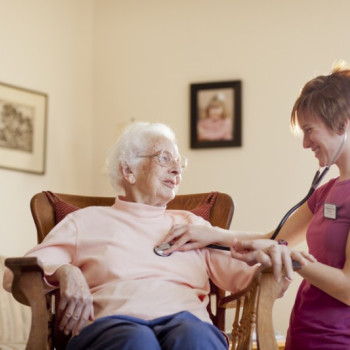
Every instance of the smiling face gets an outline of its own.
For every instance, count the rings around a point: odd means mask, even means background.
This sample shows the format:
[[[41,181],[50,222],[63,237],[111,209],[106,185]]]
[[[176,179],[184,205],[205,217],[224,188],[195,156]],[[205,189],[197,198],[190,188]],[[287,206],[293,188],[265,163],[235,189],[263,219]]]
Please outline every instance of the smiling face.
[[[304,116],[306,117],[299,117],[298,122],[299,126],[303,132],[303,148],[309,148],[313,151],[316,158],[318,159],[320,167],[322,167],[330,165],[340,146],[342,142],[343,137],[343,133],[338,133],[329,128],[320,118],[314,117]]]
[[[208,108],[208,118],[209,118],[214,121],[217,121],[223,118],[223,111],[224,113],[223,107],[219,106],[214,106],[210,108]]]
[[[132,169],[126,166],[123,170],[125,185],[125,191],[126,195],[125,200],[135,202],[157,206],[165,206],[168,202],[174,198],[182,178],[182,170],[180,164],[175,159],[170,162],[169,166],[163,166],[159,164],[156,157],[148,157],[157,154],[161,151],[166,151],[172,154],[176,158],[179,156],[177,148],[170,140],[165,137],[159,136],[153,139],[150,146],[145,153],[140,154],[141,158],[140,162]]]

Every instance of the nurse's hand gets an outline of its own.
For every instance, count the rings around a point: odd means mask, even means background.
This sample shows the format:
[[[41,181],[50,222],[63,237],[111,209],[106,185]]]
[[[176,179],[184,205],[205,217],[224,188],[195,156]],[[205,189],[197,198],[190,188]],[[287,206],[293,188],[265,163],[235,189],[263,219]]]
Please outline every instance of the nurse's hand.
[[[170,253],[177,251],[187,251],[202,248],[210,244],[221,242],[222,245],[225,245],[224,241],[227,241],[226,245],[229,246],[232,241],[232,234],[229,233],[229,231],[223,230],[217,227],[212,227],[204,225],[186,224],[175,224],[164,238],[160,244],[164,243],[168,243],[172,246],[165,252]]]
[[[298,262],[301,267],[306,265],[310,262],[316,262],[316,259],[311,254],[290,250],[287,246],[278,244],[276,241],[272,241],[268,239],[246,240],[239,241],[234,239],[231,246],[231,256],[236,259],[243,261],[250,265],[258,263],[265,267],[272,267],[274,276],[277,281],[281,279],[282,275],[285,275],[285,278],[290,281],[293,279],[293,268],[292,259]]]
[[[85,278],[80,269],[71,265],[64,265],[57,269],[53,276],[47,278],[50,283],[58,282],[60,290],[60,301],[58,307],[58,316],[60,320],[59,329],[66,334],[72,333],[73,336],[77,336],[86,324],[88,320],[94,321],[93,299],[89,288]]]

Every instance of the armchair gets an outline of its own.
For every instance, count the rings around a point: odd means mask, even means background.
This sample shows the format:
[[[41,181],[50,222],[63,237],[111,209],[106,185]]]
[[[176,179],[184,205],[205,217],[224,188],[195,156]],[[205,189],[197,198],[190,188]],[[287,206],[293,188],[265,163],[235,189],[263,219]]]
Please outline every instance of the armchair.
[[[272,319],[272,309],[274,301],[281,293],[283,289],[283,282],[276,282],[270,272],[258,268],[248,287],[236,295],[231,295],[211,284],[210,301],[208,308],[209,313],[213,322],[220,330],[225,331],[225,313],[227,309],[234,308],[235,314],[232,329],[231,350],[247,350],[252,348],[252,336],[255,329],[257,333],[258,348],[262,350],[273,350],[278,348],[274,335]],[[12,287],[12,293],[17,300],[26,305],[30,305],[32,310],[32,325],[26,349],[33,350],[64,349],[68,338],[57,330],[55,312],[55,298],[60,297],[56,294],[45,295],[42,279],[43,273],[39,261],[31,256],[22,258],[7,258],[5,264],[14,272],[14,281]],[[91,197],[66,194],[56,194],[49,192],[35,194],[31,201],[31,209],[37,232],[37,239],[39,244],[60,219],[68,212],[91,205],[111,206],[114,202],[114,197]],[[168,205],[168,209],[180,209],[189,210],[209,220],[213,226],[229,228],[234,210],[234,203],[229,195],[222,193],[199,193],[201,194],[178,195]]]

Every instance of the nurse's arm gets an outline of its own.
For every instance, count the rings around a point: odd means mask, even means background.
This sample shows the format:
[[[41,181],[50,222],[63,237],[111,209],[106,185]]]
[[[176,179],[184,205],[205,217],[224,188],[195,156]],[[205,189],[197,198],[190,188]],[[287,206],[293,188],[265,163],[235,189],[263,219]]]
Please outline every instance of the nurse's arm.
[[[305,241],[307,228],[311,221],[313,214],[309,208],[307,203],[305,203],[300,207],[290,216],[282,227],[276,239],[281,239],[286,240],[291,247],[295,246],[301,242]],[[266,238],[270,238],[275,230],[273,230],[266,235]]]
[[[348,306],[350,306],[350,292],[349,294],[350,286],[350,238],[349,240],[350,231],[349,233],[346,245],[346,260],[343,268],[337,268],[318,262],[303,267],[297,271],[302,277],[311,283],[311,284],[320,289],[334,298],[342,302]]]
[[[170,243],[171,247],[165,252],[170,253],[176,251],[188,251],[194,249],[202,248],[210,244],[214,244],[223,246],[230,247],[234,238],[241,239],[249,239],[266,238],[262,233],[256,233],[226,230],[218,227],[213,227],[209,225],[187,224],[175,224],[169,232],[160,243]]]

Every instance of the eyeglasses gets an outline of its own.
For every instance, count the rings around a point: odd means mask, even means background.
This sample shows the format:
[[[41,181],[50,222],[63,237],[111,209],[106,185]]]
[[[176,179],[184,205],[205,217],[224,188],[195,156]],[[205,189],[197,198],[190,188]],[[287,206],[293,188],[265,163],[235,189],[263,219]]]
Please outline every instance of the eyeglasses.
[[[141,157],[155,158],[157,162],[160,166],[167,167],[174,161],[178,164],[179,164],[182,169],[186,168],[188,164],[188,159],[185,157],[181,156],[181,155],[175,158],[170,152],[166,151],[161,151],[156,154],[150,155],[141,155],[136,157],[143,158]]]

